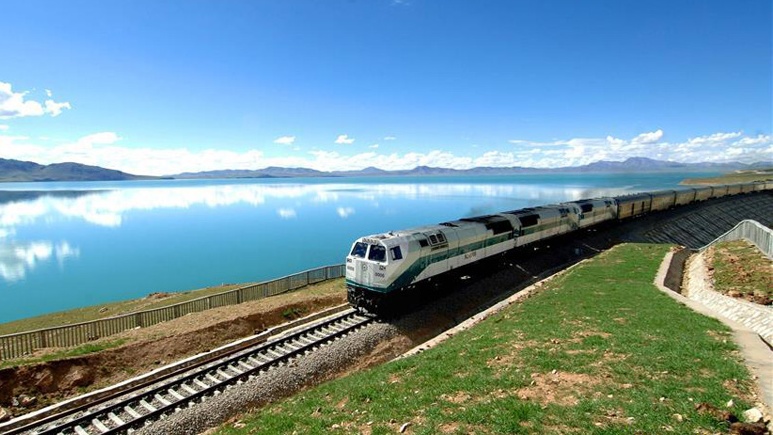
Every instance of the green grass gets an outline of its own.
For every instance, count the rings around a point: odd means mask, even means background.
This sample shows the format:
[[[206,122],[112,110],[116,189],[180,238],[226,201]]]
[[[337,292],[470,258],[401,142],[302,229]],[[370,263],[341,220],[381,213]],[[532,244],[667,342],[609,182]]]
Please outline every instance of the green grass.
[[[750,171],[742,171],[725,174],[717,177],[706,178],[686,179],[680,183],[684,185],[700,185],[723,184],[745,183],[749,182],[773,180],[773,168],[758,170]]]
[[[740,363],[728,331],[720,322],[697,314],[658,291],[651,282],[669,246],[632,244],[619,246],[574,269],[545,286],[544,291],[487,319],[482,323],[417,356],[393,362],[325,384],[240,418],[246,426],[237,429],[231,423],[218,429],[217,434],[254,433],[395,433],[405,422],[411,422],[408,433],[662,433],[668,431],[682,433],[727,431],[727,425],[695,410],[696,403],[707,402],[721,408],[732,398],[735,404],[731,411],[737,415],[750,404],[746,401],[751,383],[747,369]]]

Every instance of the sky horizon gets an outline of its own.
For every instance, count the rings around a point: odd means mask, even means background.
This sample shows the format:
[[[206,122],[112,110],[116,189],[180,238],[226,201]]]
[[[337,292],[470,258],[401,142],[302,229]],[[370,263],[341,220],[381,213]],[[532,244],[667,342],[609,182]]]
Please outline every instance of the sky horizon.
[[[0,158],[49,163],[76,162],[142,175],[162,175],[224,169],[260,169],[271,166],[307,168],[326,171],[378,168],[392,171],[423,166],[466,169],[477,166],[553,168],[637,157],[688,163],[773,161],[773,4],[768,0],[750,0],[740,3],[690,0],[641,2],[552,0],[545,2],[498,1],[334,0],[329,2],[120,0],[115,2],[29,0],[4,3],[6,41],[0,56]]]

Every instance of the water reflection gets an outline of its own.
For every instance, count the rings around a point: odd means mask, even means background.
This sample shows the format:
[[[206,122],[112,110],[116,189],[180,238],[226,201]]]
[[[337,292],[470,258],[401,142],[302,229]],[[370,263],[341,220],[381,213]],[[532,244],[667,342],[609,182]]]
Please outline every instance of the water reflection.
[[[18,281],[25,278],[27,271],[31,271],[40,263],[48,260],[54,257],[61,267],[67,258],[80,256],[79,249],[73,247],[66,241],[55,244],[49,241],[38,241],[22,243],[10,241],[0,244],[0,275],[5,281],[10,282]]]
[[[198,205],[214,208],[239,204],[245,204],[257,207],[264,205],[269,198],[283,199],[304,198],[313,203],[340,203],[348,198],[371,201],[375,206],[381,197],[398,197],[408,199],[433,198],[495,198],[525,201],[526,205],[540,205],[555,201],[572,200],[603,195],[619,194],[626,191],[626,187],[610,188],[564,187],[536,186],[532,184],[467,184],[463,183],[431,184],[416,183],[406,184],[367,184],[358,186],[345,184],[303,184],[269,185],[256,183],[246,184],[181,187],[132,188],[97,191],[52,191],[18,192],[0,191],[0,238],[12,236],[19,225],[31,225],[42,219],[78,219],[91,224],[106,227],[120,227],[126,213],[135,210],[150,210],[166,208],[186,209]],[[336,213],[342,218],[347,218],[355,211],[350,204],[340,204]],[[297,218],[297,209],[284,207],[276,211],[283,218]]]
[[[321,219],[347,219],[347,229],[360,220],[375,222],[373,210],[379,210],[380,216],[388,216],[388,225],[397,228],[405,225],[405,215],[413,215],[423,223],[432,223],[434,219],[447,219],[480,215],[510,209],[627,192],[626,186],[614,188],[541,184],[533,182],[435,182],[313,183],[286,182],[264,183],[260,181],[187,185],[171,182],[140,186],[130,185],[124,186],[88,184],[104,190],[35,190],[0,191],[0,277],[7,282],[20,281],[43,262],[56,259],[62,268],[66,259],[80,256],[83,242],[72,234],[76,225],[114,229],[122,226],[130,212],[199,207],[216,208],[239,205],[255,208],[265,207],[267,212],[290,224],[301,217],[305,219],[302,231],[312,232]],[[441,218],[431,214],[415,215],[419,210],[438,208],[438,203],[468,206],[468,211],[459,208],[454,215]],[[432,206],[417,208],[413,199],[425,204],[434,201]],[[60,233],[50,229],[54,223],[61,226]],[[71,243],[49,241],[66,237]],[[255,227],[245,227],[242,231],[257,232]],[[312,205],[326,205],[309,212]]]

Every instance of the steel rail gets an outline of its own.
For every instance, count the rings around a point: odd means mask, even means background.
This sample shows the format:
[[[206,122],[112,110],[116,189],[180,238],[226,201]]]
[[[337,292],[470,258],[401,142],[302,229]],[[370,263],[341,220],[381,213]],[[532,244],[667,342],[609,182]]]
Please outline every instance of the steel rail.
[[[39,434],[54,434],[125,433],[196,402],[200,399],[223,391],[230,386],[248,379],[312,350],[371,322],[372,318],[361,315],[352,309],[325,320],[301,327],[269,342],[260,343],[249,349],[237,349],[233,353],[221,356],[217,361],[206,361],[196,366],[183,369],[165,376],[162,380],[153,382],[155,386],[145,391],[63,422],[62,415],[52,427],[48,425],[53,419],[48,418],[14,430],[8,434],[16,434],[24,432]],[[121,396],[143,387],[133,387],[129,391],[103,398],[78,409],[92,409]],[[180,377],[181,372],[191,372]]]

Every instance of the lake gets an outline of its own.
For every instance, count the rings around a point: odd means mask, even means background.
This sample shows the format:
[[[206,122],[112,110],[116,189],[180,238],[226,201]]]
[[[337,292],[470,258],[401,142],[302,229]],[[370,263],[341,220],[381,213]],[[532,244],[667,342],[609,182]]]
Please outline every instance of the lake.
[[[342,263],[354,239],[361,236],[518,208],[586,198],[676,187],[683,178],[717,175],[715,174],[554,174],[471,177],[419,177],[211,180],[175,180],[102,182],[0,183],[0,322],[106,302],[141,297],[153,292],[183,291],[227,283],[262,281],[325,265]]]

